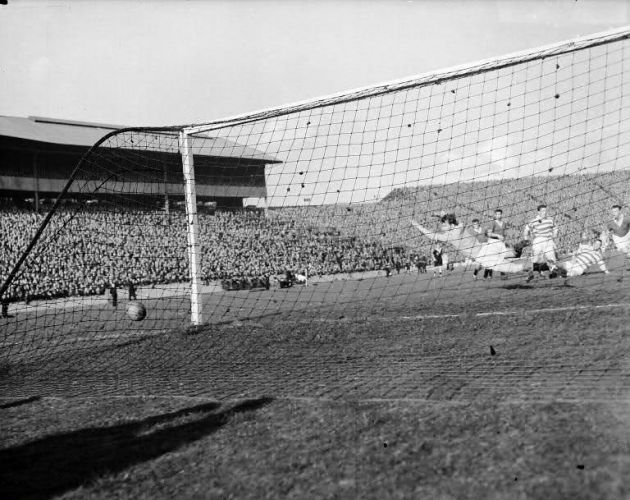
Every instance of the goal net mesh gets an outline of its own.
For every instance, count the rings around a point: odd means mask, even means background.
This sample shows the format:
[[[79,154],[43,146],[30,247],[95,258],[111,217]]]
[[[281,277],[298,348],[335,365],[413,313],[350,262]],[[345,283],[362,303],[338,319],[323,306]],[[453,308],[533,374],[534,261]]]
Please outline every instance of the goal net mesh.
[[[4,312],[0,322],[0,363],[15,374],[80,369],[108,381],[147,362],[158,368],[192,363],[208,351],[174,352],[163,339],[175,332],[188,342],[222,345],[233,327],[268,329],[289,322],[317,324],[325,330],[327,322],[386,316],[423,317],[493,311],[514,291],[530,288],[554,304],[554,289],[565,279],[550,280],[544,266],[527,282],[534,252],[524,229],[544,203],[556,227],[555,250],[558,263],[570,261],[581,242],[592,244],[594,229],[605,235],[611,205],[627,203],[629,191],[630,106],[627,52],[629,32],[617,32],[522,54],[198,126],[123,130],[110,134],[84,155],[54,206],[41,213],[6,206],[2,213],[4,261],[0,268]],[[523,266],[520,272],[479,269],[478,253],[422,233],[414,223],[431,232],[444,231],[443,215],[454,214],[460,231],[471,231],[477,218],[483,234],[491,229],[497,208],[503,211],[505,254],[499,261]],[[201,262],[200,275],[204,331],[190,330],[190,286],[185,189],[179,133],[186,131],[193,154]],[[610,276],[594,265],[565,285],[576,289],[570,304],[593,301],[592,287],[604,280],[619,280],[615,286],[625,291],[623,252],[605,240],[602,255]],[[163,355],[144,358],[133,354],[134,345],[149,346]]]

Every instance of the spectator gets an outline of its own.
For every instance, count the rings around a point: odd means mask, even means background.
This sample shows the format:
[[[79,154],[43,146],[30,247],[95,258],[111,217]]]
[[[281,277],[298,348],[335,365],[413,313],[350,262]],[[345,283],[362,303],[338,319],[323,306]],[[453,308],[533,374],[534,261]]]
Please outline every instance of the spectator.
[[[129,280],[128,285],[128,297],[130,301],[133,300],[137,300],[137,297],[136,288],[133,282]]]
[[[118,296],[117,289],[116,285],[112,283],[110,287],[110,291],[112,304],[113,308],[116,308],[118,303]]]

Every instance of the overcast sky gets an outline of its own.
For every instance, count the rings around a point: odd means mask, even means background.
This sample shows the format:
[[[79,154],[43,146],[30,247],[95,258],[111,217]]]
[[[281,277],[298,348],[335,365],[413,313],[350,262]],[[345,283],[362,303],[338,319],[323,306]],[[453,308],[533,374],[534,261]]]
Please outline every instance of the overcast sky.
[[[7,6],[0,6],[0,114],[19,116],[36,115],[126,125],[162,125],[195,123],[274,106],[465,63],[629,24],[630,2],[622,0],[432,0],[332,1],[274,0],[209,1],[195,0],[76,0],[72,1],[10,0]]]

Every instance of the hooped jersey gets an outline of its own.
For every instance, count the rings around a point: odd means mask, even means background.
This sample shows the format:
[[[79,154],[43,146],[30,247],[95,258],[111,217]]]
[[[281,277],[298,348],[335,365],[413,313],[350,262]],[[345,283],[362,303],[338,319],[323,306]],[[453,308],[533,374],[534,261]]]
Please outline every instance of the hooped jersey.
[[[549,240],[553,239],[555,227],[554,220],[550,217],[541,218],[537,217],[529,222],[527,226],[529,230],[532,240]]]

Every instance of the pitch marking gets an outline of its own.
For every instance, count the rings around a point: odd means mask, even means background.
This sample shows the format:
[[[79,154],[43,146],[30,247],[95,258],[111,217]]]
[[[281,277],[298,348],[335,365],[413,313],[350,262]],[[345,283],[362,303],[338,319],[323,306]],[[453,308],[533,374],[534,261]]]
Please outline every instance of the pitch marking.
[[[503,311],[493,311],[477,313],[473,316],[477,317],[500,316],[526,314],[534,314],[541,313],[558,312],[576,310],[583,310],[609,308],[630,307],[630,304],[624,303],[617,303],[613,304],[575,306],[557,307],[536,309],[530,309]],[[463,314],[450,314],[446,315],[427,315],[403,316],[400,318],[409,320],[414,319],[438,319],[458,317],[463,317]]]

